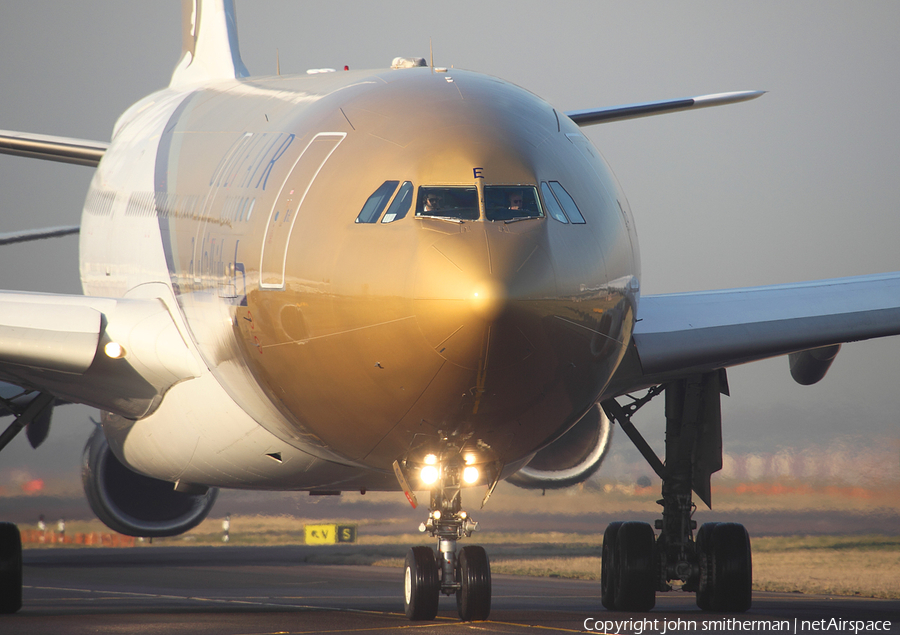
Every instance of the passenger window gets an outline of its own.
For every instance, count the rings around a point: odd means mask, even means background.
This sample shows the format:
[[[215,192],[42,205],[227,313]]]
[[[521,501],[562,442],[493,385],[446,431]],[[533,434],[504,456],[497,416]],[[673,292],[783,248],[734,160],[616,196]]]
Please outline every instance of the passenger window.
[[[542,217],[543,215],[535,186],[484,186],[486,219],[490,221],[511,221]]]
[[[406,215],[411,205],[413,190],[412,182],[406,181],[401,186],[398,192],[383,218],[382,223],[388,223],[403,219]]]
[[[399,183],[399,181],[386,181],[368,198],[361,211],[356,219],[355,223],[376,223]]]
[[[550,186],[557,199],[563,208],[570,221],[574,224],[585,224],[585,219],[581,214],[575,202],[572,198],[559,182],[555,181],[550,181]]]
[[[556,220],[567,225],[568,221],[563,211],[546,182],[541,182],[541,189],[546,207],[547,206],[549,215]]]
[[[416,208],[416,217],[444,218],[458,220],[478,220],[479,215],[478,195],[475,187],[448,187],[420,186]]]

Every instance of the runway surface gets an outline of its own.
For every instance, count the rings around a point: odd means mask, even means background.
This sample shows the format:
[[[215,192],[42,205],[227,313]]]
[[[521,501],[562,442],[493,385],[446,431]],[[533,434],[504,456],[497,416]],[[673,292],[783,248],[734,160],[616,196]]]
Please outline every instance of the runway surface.
[[[141,633],[241,635],[305,633],[439,633],[478,632],[497,633],[576,632],[639,633],[663,635],[695,632],[900,633],[900,601],[768,593],[755,593],[751,611],[737,615],[704,614],[696,608],[692,594],[674,593],[658,594],[656,610],[646,614],[627,614],[604,611],[599,602],[599,582],[494,575],[492,613],[488,622],[459,623],[453,597],[442,598],[437,621],[409,623],[402,613],[400,568],[321,564],[315,561],[339,560],[365,547],[149,547],[130,549],[60,549],[25,551],[24,607],[18,614],[0,617],[0,633],[71,635],[85,633]]]

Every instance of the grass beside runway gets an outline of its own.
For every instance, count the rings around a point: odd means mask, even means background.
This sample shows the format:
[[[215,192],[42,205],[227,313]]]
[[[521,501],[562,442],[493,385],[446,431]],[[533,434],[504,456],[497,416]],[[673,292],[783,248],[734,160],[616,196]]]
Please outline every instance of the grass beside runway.
[[[900,599],[900,536],[815,536],[810,537],[769,537],[752,540],[753,554],[754,588],[759,590],[857,596]]]

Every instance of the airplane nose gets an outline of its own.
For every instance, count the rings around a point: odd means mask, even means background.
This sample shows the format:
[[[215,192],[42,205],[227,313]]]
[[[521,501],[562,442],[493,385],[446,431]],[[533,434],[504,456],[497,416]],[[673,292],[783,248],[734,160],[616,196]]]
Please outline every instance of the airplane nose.
[[[488,223],[471,223],[422,247],[418,263],[415,291],[416,318],[423,335],[438,354],[451,363],[466,369],[485,369],[503,367],[527,358],[534,350],[526,334],[529,329],[525,324],[536,300],[556,296],[556,286],[551,262],[541,243],[541,234],[538,229]]]
[[[492,322],[503,310],[506,306],[508,296],[506,287],[502,282],[491,278],[486,278],[473,285],[470,301],[471,308],[474,314],[487,322]]]

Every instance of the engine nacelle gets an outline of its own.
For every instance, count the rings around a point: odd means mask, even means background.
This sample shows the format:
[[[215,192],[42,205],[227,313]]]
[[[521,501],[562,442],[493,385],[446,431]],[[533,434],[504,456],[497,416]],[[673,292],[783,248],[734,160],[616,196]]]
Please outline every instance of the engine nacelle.
[[[538,452],[526,466],[505,480],[525,489],[561,489],[583,482],[596,472],[608,451],[612,434],[612,427],[605,413],[599,404],[595,404],[581,420],[561,437]]]
[[[121,463],[113,453],[100,429],[95,429],[84,449],[82,467],[82,480],[85,493],[92,510],[101,521],[113,530],[126,535],[138,537],[161,537],[179,535],[193,528],[206,518],[214,503],[218,493],[217,488],[211,488],[202,494],[192,494],[175,491],[172,483],[152,478],[136,473]]]
[[[802,385],[811,385],[816,383],[824,377],[841,348],[841,344],[836,344],[789,354],[790,372],[796,382]]]

